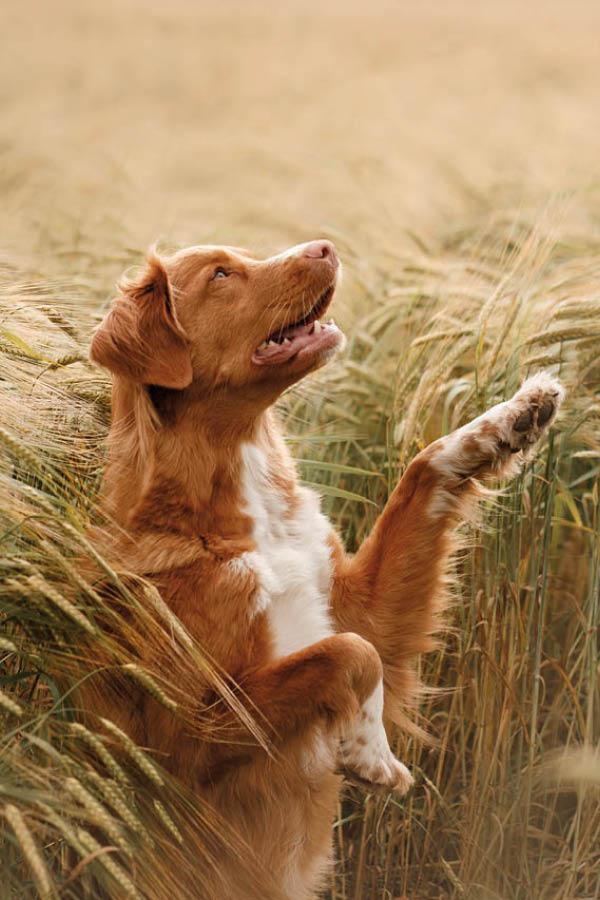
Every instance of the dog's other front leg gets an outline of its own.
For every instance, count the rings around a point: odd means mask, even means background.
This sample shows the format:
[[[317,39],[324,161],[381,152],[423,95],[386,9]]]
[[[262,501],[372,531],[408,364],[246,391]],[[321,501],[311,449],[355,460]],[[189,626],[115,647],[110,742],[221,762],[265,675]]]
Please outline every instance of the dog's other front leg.
[[[357,634],[345,633],[328,637],[293,654],[256,669],[240,679],[240,686],[248,702],[247,707],[269,739],[273,747],[323,728],[340,740],[339,763],[357,779],[403,792],[411,786],[413,780],[406,767],[395,758],[389,746],[382,719],[383,697],[382,663],[375,648]],[[226,743],[219,746],[218,754],[221,764],[237,754],[235,743],[248,737],[247,728],[231,713],[227,713],[224,721],[217,723],[220,736]]]
[[[553,421],[563,397],[563,390],[559,382],[544,373],[527,380],[513,398],[492,408],[469,424],[432,444],[419,454],[408,467],[371,532],[354,557],[346,557],[338,544],[334,549],[335,571],[332,595],[333,613],[341,629],[356,631],[374,644],[383,661],[386,690],[386,714],[400,723],[406,722],[401,708],[415,695],[416,681],[412,664],[415,656],[432,648],[444,599],[447,561],[452,548],[453,530],[468,506],[478,496],[478,479],[508,476],[518,469],[519,463]]]

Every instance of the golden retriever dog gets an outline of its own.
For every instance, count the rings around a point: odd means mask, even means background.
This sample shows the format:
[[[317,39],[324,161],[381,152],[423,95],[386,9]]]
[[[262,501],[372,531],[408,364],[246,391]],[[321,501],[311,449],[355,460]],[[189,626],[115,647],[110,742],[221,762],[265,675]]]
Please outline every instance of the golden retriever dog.
[[[301,900],[317,895],[332,861],[332,823],[344,774],[366,785],[405,793],[412,785],[411,773],[391,751],[383,721],[401,722],[418,686],[413,670],[416,656],[431,647],[443,604],[446,569],[454,531],[482,479],[509,475],[553,421],[564,391],[547,373],[534,376],[512,397],[419,453],[407,468],[367,539],[353,556],[347,555],[337,534],[320,510],[319,496],[299,484],[273,408],[282,392],[332,359],[344,347],[344,336],[327,315],[341,271],[333,243],[317,239],[263,260],[232,247],[196,246],[163,258],[151,251],[143,275],[120,285],[120,294],[92,340],[91,359],[113,373],[112,424],[103,490],[103,506],[114,525],[113,548],[130,570],[150,580],[189,632],[236,685],[266,730],[273,752],[248,739],[247,726],[217,703],[201,672],[184,688],[229,740],[216,742],[200,740],[157,703],[107,695],[104,711],[204,800],[239,834],[288,899]],[[227,894],[240,899],[248,895],[241,882]],[[214,896],[225,896],[215,882]]]

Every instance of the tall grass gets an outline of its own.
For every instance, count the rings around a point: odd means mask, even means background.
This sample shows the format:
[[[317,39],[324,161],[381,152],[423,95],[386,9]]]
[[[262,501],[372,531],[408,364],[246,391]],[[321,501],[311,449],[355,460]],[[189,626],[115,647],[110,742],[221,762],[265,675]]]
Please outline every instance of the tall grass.
[[[405,801],[347,794],[334,827],[338,859],[331,898],[395,897],[566,898],[599,896],[600,814],[596,789],[599,730],[598,645],[600,390],[600,299],[596,279],[599,239],[573,242],[544,217],[532,224],[523,220],[448,236],[437,252],[393,258],[368,287],[374,299],[350,329],[350,348],[344,359],[284,397],[281,412],[304,479],[322,491],[324,505],[353,547],[363,538],[400,473],[418,449],[511,393],[523,377],[541,367],[560,373],[568,389],[567,407],[549,441],[516,481],[488,503],[481,522],[470,526],[456,567],[457,583],[451,630],[440,650],[422,661],[424,682],[431,688],[419,712],[433,739],[428,745],[398,735],[399,752],[418,775],[418,786]],[[225,839],[249,868],[249,886],[263,877],[234,836],[163,773],[158,762],[113,728],[101,734],[79,724],[74,689],[98,667],[120,668],[178,715],[185,715],[186,694],[167,680],[159,683],[139,667],[127,636],[132,623],[106,608],[82,562],[88,557],[133,604],[136,633],[170,632],[180,654],[202,666],[210,665],[157,597],[147,591],[141,603],[133,599],[126,581],[104,563],[84,533],[94,513],[109,414],[108,381],[86,362],[86,343],[99,310],[81,302],[81,287],[30,281],[12,271],[4,273],[0,332],[2,547],[2,739],[3,877],[8,896],[137,896],[159,898],[192,890],[183,872],[201,880],[217,844]],[[181,830],[194,818],[203,838],[193,849],[181,842]],[[343,247],[349,270],[357,272],[358,256],[348,238]]]

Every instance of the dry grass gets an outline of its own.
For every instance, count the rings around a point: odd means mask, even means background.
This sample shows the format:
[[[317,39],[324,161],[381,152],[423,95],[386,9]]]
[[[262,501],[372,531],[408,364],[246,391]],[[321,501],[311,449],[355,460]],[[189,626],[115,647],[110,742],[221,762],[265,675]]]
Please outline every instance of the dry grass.
[[[420,783],[406,802],[348,796],[335,829],[339,862],[330,893],[336,899],[381,898],[600,898],[599,695],[600,252],[597,38],[600,12],[594,4],[383,3],[267,4],[120,1],[87,7],[62,0],[44,6],[26,1],[5,4],[0,74],[2,83],[0,301],[0,606],[0,686],[3,897],[141,897],[156,900],[189,895],[181,873],[210,866],[215,845],[225,839],[243,859],[244,848],[169,780],[147,754],[113,729],[107,739],[77,726],[73,685],[99,665],[119,666],[178,714],[187,717],[186,697],[138,668],[127,643],[132,625],[109,615],[76,560],[97,555],[82,535],[94,509],[108,415],[107,379],[85,362],[88,337],[120,274],[157,237],[170,244],[219,240],[268,250],[321,234],[337,241],[347,268],[336,314],[347,327],[351,344],[345,359],[284,398],[287,425],[305,479],[320,486],[327,507],[352,545],[362,538],[401,470],[419,447],[510,393],[525,374],[543,366],[561,374],[570,392],[560,426],[534,464],[486,510],[483,527],[471,528],[458,564],[457,603],[445,648],[422,662],[426,682],[439,690],[424,698],[421,713],[437,742],[429,747],[399,738]],[[181,658],[209,665],[156,596],[148,592],[133,617],[140,635],[170,635]],[[203,845],[183,847],[180,832],[192,818],[202,825]],[[128,596],[128,583],[105,566],[103,575]],[[249,864],[249,886],[262,878]]]

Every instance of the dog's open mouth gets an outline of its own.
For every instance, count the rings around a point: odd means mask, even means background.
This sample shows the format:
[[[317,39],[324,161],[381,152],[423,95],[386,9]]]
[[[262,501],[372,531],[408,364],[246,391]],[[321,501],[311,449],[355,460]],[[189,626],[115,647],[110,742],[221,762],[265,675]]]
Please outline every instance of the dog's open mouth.
[[[333,320],[321,321],[333,297],[334,286],[330,286],[322,294],[306,316],[271,333],[254,352],[251,360],[257,365],[271,365],[285,363],[297,357],[336,348],[345,339]]]

